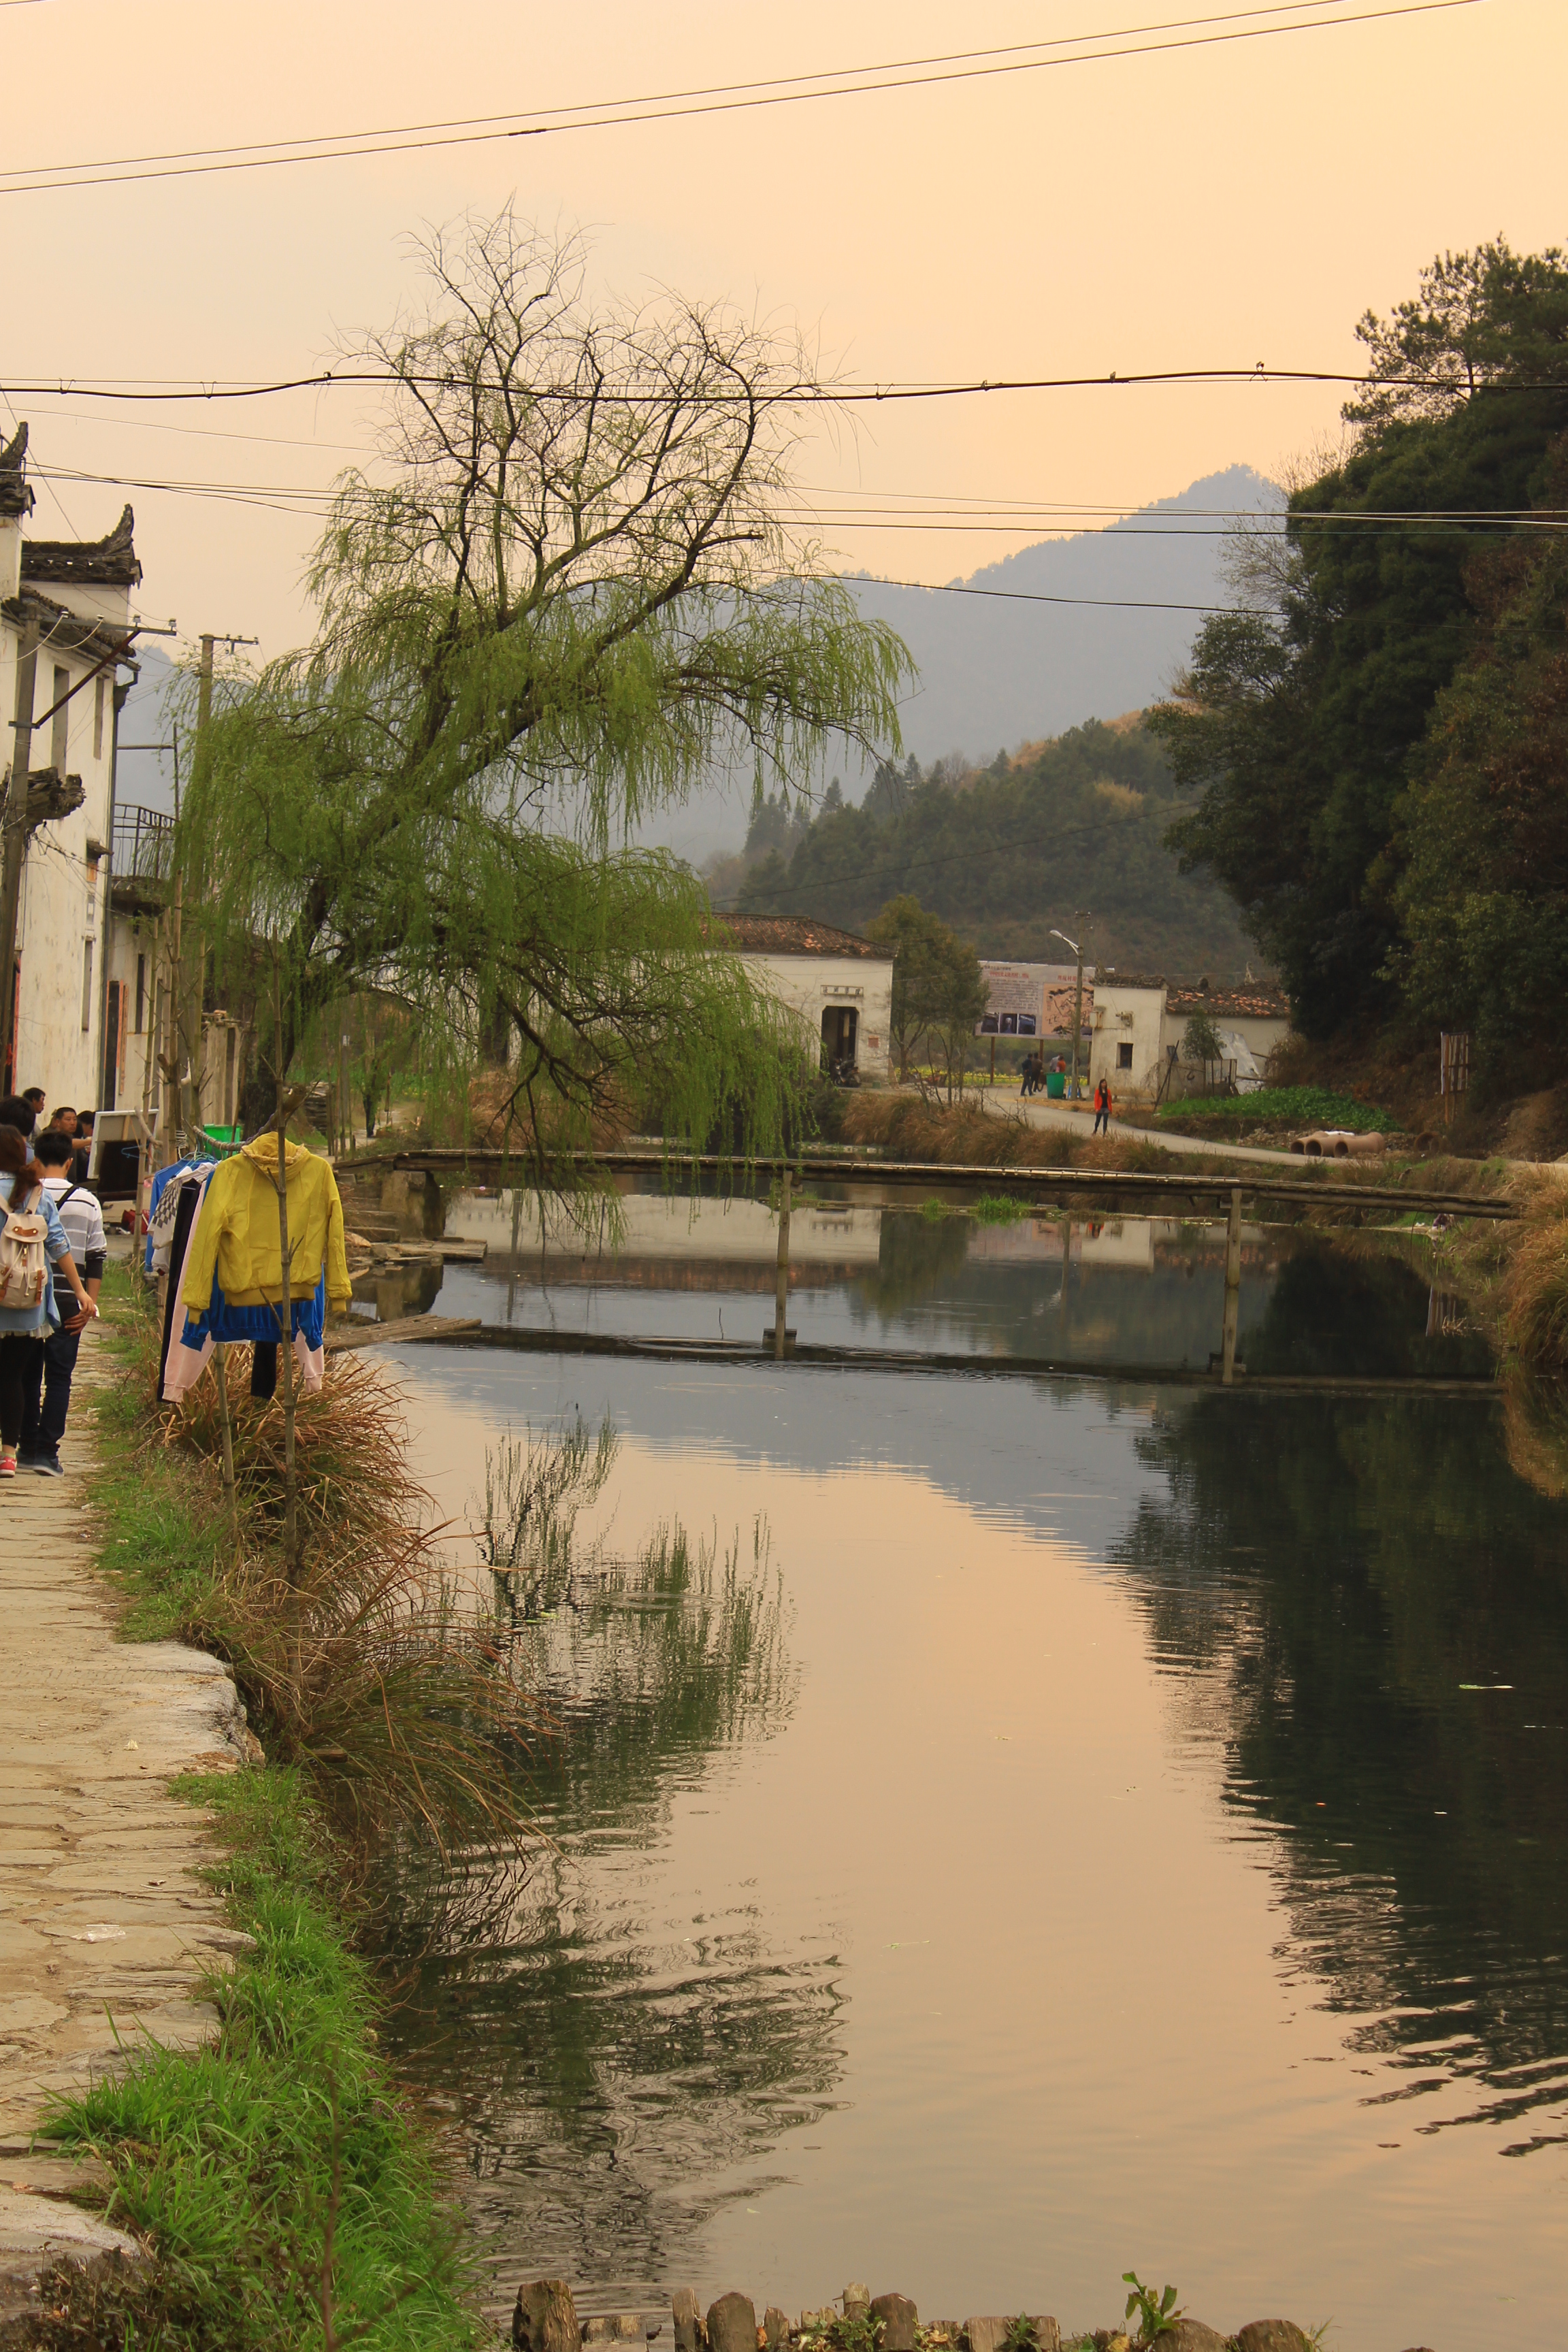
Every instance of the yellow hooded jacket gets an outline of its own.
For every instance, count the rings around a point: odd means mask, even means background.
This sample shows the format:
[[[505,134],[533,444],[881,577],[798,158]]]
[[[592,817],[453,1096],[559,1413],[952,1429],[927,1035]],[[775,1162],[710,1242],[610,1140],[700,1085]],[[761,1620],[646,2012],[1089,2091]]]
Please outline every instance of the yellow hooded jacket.
[[[238,1307],[279,1302],[282,1293],[278,1188],[278,1139],[275,1131],[255,1139],[214,1171],[187,1255],[181,1297],[185,1307],[197,1312],[210,1307],[215,1271],[226,1300]],[[334,1307],[346,1307],[352,1295],[345,1257],[342,1205],[331,1163],[296,1142],[285,1146],[285,1173],[289,1244],[290,1295],[298,1300],[310,1297],[320,1281],[324,1262],[329,1298]]]

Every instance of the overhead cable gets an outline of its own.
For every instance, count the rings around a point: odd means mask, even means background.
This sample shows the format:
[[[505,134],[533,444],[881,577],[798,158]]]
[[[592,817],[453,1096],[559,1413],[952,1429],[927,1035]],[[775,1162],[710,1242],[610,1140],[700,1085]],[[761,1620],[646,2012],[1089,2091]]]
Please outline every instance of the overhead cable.
[[[850,68],[855,79],[806,76],[787,78],[794,82],[815,79],[825,87],[773,89],[742,84],[730,87],[751,95],[669,94],[651,100],[605,100],[573,109],[523,110],[484,128],[415,127],[387,134],[323,133],[318,142],[262,142],[226,152],[182,151],[164,157],[31,167],[0,178],[0,194],[24,194],[192,176],[275,169],[294,164],[552,136],[589,130],[629,127],[1058,68],[1073,65],[1213,47],[1483,5],[1483,0],[1394,0],[1394,5],[1262,25],[1256,18],[1282,10],[1258,7],[1173,23],[1173,38],[1133,39],[1129,47],[1094,48],[1083,45],[1097,39],[1127,39],[1137,33],[1061,37],[1052,46],[1075,53],[927,69],[916,59],[888,68]],[[1184,27],[1238,21],[1240,29],[1194,33]],[[1334,4],[1334,0],[1286,0],[1293,10]]]

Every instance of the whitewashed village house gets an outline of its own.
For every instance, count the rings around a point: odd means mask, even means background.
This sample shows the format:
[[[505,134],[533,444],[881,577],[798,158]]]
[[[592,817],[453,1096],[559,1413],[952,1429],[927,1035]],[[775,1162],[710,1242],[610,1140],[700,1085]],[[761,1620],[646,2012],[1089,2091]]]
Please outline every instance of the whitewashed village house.
[[[726,934],[754,982],[798,1017],[812,1049],[819,1049],[826,1061],[862,1078],[886,1079],[889,1073],[893,952],[859,936],[809,919],[725,914],[712,917],[714,927]]]
[[[1181,1055],[1186,1025],[1194,1013],[1206,1014],[1226,1046],[1226,1059],[1236,1061],[1238,1085],[1257,1084],[1268,1055],[1290,1030],[1290,1007],[1283,992],[1268,982],[1214,987],[1206,979],[1189,984],[1100,971],[1094,985],[1089,1074],[1091,1087],[1106,1077],[1116,1099],[1135,1096],[1150,1099],[1188,1092],[1203,1075]]]
[[[130,594],[142,579],[129,505],[113,530],[96,542],[44,541],[23,532],[35,496],[26,478],[27,428],[25,423],[0,450],[0,712],[5,730],[2,767],[7,793],[16,746],[18,667],[28,630],[38,633],[28,761],[26,836],[18,901],[15,968],[0,981],[12,991],[16,1047],[12,1066],[1,1074],[7,1093],[42,1086],[48,1106],[111,1106],[126,1059],[128,1027],[136,1009],[110,971],[110,875],[119,677],[130,635]]]

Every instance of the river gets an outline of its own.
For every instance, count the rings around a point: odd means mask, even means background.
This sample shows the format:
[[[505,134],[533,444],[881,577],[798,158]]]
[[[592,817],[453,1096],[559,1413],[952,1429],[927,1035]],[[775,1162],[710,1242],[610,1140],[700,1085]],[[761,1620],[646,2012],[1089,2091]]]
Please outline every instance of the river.
[[[525,1766],[524,1786],[551,1840],[505,1918],[426,1958],[395,2017],[395,2045],[458,2149],[500,2310],[522,2276],[566,2275],[585,2311],[663,2304],[675,2285],[816,2306],[855,2277],[913,2294],[926,2316],[1030,2308],[1090,2326],[1120,2314],[1122,2271],[1174,2281],[1187,2307],[1224,2327],[1285,2312],[1349,2348],[1493,2346],[1550,2312],[1568,2242],[1568,1518],[1510,1466],[1517,1438],[1494,1395],[1275,1393],[1005,1372],[1027,1355],[1202,1369],[1219,1339],[1224,1235],[1206,1226],[1003,1224],[831,1206],[798,1218],[791,1318],[805,1339],[973,1353],[974,1375],[603,1359],[432,1347],[384,1351],[405,1396],[416,1468],[457,1528],[476,1516],[488,1452],[511,1434],[610,1417],[619,1445],[608,1486],[580,1529],[581,1570],[523,1610],[522,1652],[560,1726]],[[771,1223],[762,1208],[631,1202],[619,1252],[542,1240],[506,1199],[457,1202],[447,1229],[490,1239],[483,1267],[447,1267],[436,1304],[492,1323],[756,1340],[772,1315]],[[1413,1242],[1248,1233],[1240,1351],[1252,1370],[1474,1376],[1487,1360]]]

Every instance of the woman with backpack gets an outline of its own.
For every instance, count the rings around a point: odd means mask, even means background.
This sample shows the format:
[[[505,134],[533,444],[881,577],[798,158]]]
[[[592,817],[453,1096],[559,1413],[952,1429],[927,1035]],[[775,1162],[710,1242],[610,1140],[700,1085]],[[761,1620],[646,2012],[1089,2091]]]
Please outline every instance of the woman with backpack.
[[[45,1171],[34,1160],[29,1143],[17,1128],[0,1123],[0,1479],[14,1479],[34,1350],[41,1346],[52,1324],[54,1276],[63,1276],[88,1320],[96,1319],[99,1309],[83,1285],[55,1206],[44,1186]]]

